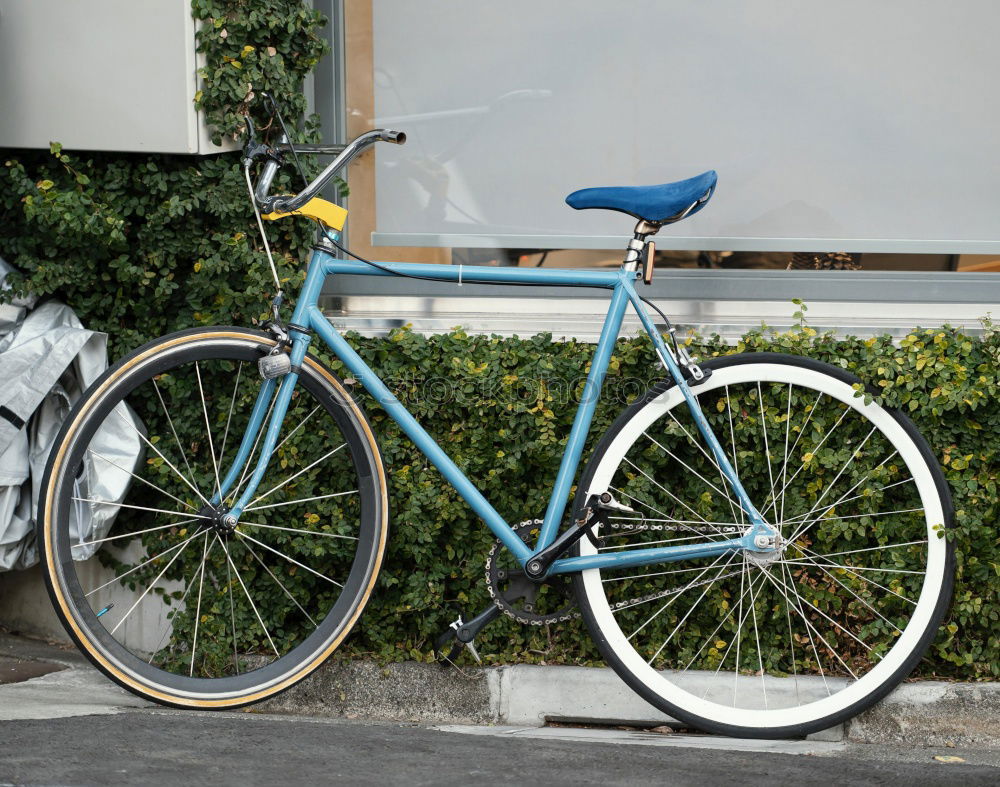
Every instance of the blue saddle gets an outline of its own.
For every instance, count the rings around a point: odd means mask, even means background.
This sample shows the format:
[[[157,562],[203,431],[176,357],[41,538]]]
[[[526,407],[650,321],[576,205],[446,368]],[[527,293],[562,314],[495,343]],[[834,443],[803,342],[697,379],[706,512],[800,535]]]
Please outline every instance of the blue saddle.
[[[576,209],[598,208],[619,211],[649,222],[663,223],[671,219],[676,220],[693,214],[702,209],[714,192],[717,181],[717,173],[713,170],[688,179],[655,186],[589,188],[575,191],[566,198],[567,204]]]

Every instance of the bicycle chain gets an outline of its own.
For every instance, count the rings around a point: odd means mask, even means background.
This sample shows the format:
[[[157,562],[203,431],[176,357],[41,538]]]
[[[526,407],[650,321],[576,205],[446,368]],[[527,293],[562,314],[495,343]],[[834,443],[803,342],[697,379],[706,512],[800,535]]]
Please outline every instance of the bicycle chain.
[[[530,618],[523,615],[503,598],[499,588],[494,586],[493,575],[493,562],[503,547],[502,541],[496,540],[491,546],[486,559],[485,581],[491,600],[504,615],[524,625],[539,626],[579,619],[582,615],[579,611],[562,611],[548,615],[532,614]],[[696,580],[680,587],[628,599],[610,604],[610,609],[613,611],[682,593],[690,589],[741,574],[746,569],[742,569],[702,580]],[[657,524],[646,524],[634,525],[619,523],[604,523],[609,528],[628,532],[689,530],[698,533],[741,533],[743,528],[739,526],[677,526]],[[542,524],[542,520],[535,519],[522,522],[514,526],[515,532],[536,528]],[[596,539],[603,545],[611,535]]]

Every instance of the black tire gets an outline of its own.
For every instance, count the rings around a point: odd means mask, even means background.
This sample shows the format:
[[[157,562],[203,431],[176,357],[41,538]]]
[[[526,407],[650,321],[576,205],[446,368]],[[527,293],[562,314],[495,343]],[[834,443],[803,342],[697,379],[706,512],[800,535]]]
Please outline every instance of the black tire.
[[[731,553],[734,563],[713,564],[708,559],[648,567],[625,579],[610,572],[586,571],[575,576],[577,598],[586,624],[605,660],[638,695],[691,727],[735,737],[795,738],[839,724],[878,702],[913,670],[933,640],[948,609],[953,587],[953,545],[938,532],[954,525],[950,492],[935,456],[908,417],[852,397],[859,380],[842,369],[802,357],[757,352],[712,359],[702,367],[713,372],[708,381],[693,388],[730,459],[739,454],[737,471],[758,509],[762,505],[754,490],[767,491],[768,511],[788,524],[782,534],[790,536],[774,562],[762,565]],[[628,523],[631,513],[617,519],[617,526],[647,539],[658,518],[665,530],[720,533],[719,539],[743,532],[738,502],[734,511],[725,494],[718,467],[682,433],[686,408],[673,381],[662,381],[626,409],[598,443],[580,481],[574,510],[580,510],[590,495],[611,489],[619,502],[632,505],[639,523]],[[799,482],[787,473],[800,441],[789,450],[793,400],[799,401],[799,388],[822,384],[837,395],[820,393],[808,409],[818,420],[841,413],[831,433],[848,439],[847,462],[840,475],[821,468],[815,426],[809,428],[809,420],[795,422],[799,435],[808,434],[799,451],[806,471]],[[926,541],[878,543],[872,548],[822,554],[816,544],[838,544],[844,538],[871,538],[875,543],[874,517],[885,532],[926,532]],[[772,706],[778,681],[771,675],[795,671],[795,697],[789,707],[767,707],[767,686],[772,685]],[[653,600],[683,598],[688,607],[660,610],[642,624],[619,622]],[[911,479],[884,483],[873,492],[874,479],[842,495],[842,485],[860,475],[864,479],[895,478],[889,470]],[[653,491],[668,502],[654,515],[646,507],[657,501],[634,491],[628,499],[627,484]],[[921,508],[869,512],[899,498],[920,501]],[[821,690],[811,695],[816,679],[799,673],[811,660],[823,670]],[[860,443],[853,436],[854,422],[880,428]],[[732,678],[732,712],[727,691],[717,688],[723,664]],[[895,448],[901,461],[874,465],[880,451]],[[804,517],[785,516],[786,497],[791,511],[807,508],[818,496],[819,502]],[[766,455],[768,473],[756,487],[749,475],[763,467]],[[630,607],[620,604],[614,588],[628,586],[620,595],[640,600]],[[787,417],[771,408],[775,398],[782,404],[787,383]],[[685,496],[684,475],[694,491],[705,490],[698,501]],[[744,694],[764,694],[764,711],[758,696],[743,696],[737,676],[756,671],[744,679]],[[752,612],[756,643],[742,634]],[[832,508],[822,502],[831,488],[841,495]],[[691,573],[673,572],[678,578],[654,572],[686,565]],[[767,440],[784,429],[784,459],[781,446]],[[758,633],[758,605],[762,628],[772,626],[770,640]],[[766,599],[784,599],[784,617]],[[884,632],[886,643],[880,649],[868,641]],[[785,649],[780,644],[785,616],[789,620]],[[778,482],[772,457],[775,453],[784,475]],[[593,547],[581,540],[578,551],[593,554]],[[927,565],[922,581],[911,566]],[[888,593],[869,587],[876,576]],[[835,599],[838,585],[853,596]],[[723,522],[737,526],[721,536]],[[755,445],[750,436],[758,431],[764,438]],[[614,539],[604,541],[605,549],[613,549]],[[867,652],[847,637],[856,636]],[[800,698],[799,681],[808,684]],[[839,673],[856,677],[842,682]],[[686,536],[703,540],[713,535]]]
[[[256,494],[271,501],[247,507],[235,532],[219,530],[206,516],[205,502],[226,475],[225,463],[235,452],[261,381],[255,361],[275,345],[272,336],[243,328],[217,327],[188,330],[156,339],[119,361],[85,392],[66,420],[49,458],[38,513],[38,542],[49,595],[66,630],[88,658],[112,680],[142,697],[173,707],[212,709],[234,708],[274,696],[309,675],[339,646],[357,621],[370,596],[383,559],[388,531],[386,480],[379,449],[367,419],[339,379],[311,355],[305,359],[282,432],[278,446]],[[136,624],[135,611],[152,616],[159,628]],[[247,478],[246,472],[225,497],[231,503]],[[110,452],[132,444],[129,461]],[[89,532],[111,510],[113,523]],[[78,560],[97,549],[99,560]],[[249,464],[256,466],[256,443]]]

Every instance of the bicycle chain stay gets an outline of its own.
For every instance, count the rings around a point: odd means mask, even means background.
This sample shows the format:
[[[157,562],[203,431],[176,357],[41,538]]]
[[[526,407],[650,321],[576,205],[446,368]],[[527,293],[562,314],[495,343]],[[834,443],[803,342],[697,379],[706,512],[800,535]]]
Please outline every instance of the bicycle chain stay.
[[[486,559],[485,581],[491,600],[504,615],[524,625],[539,626],[579,619],[582,615],[578,610],[564,609],[551,614],[527,613],[513,606],[503,595],[497,583],[495,560],[503,548],[503,543],[496,539],[491,546]],[[702,580],[694,580],[682,586],[623,600],[609,605],[613,611],[682,593],[690,589],[741,574],[747,569],[742,568],[737,570]],[[600,521],[607,528],[628,532],[689,530],[698,533],[741,533],[747,528],[736,525],[719,527],[710,525],[702,526],[677,526],[654,524],[633,525]],[[541,526],[542,520],[535,519],[522,522],[514,526],[515,533],[528,532]],[[595,537],[596,546],[605,546],[612,535]]]

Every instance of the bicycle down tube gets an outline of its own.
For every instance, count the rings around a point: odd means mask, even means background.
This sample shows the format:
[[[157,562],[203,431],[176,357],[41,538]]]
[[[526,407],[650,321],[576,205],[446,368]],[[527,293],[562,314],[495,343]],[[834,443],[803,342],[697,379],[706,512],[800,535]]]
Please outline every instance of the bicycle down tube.
[[[521,564],[554,542],[566,509],[572,485],[626,308],[631,303],[665,368],[681,389],[699,430],[750,521],[750,530],[739,538],[657,548],[636,549],[583,557],[560,558],[553,563],[549,573],[566,573],[595,568],[630,567],[716,556],[740,549],[756,550],[754,538],[773,533],[750,501],[722,447],[711,430],[676,361],[643,308],[633,283],[639,274],[629,269],[602,270],[544,269],[405,263],[378,263],[383,270],[361,262],[337,259],[318,248],[313,255],[290,324],[306,328],[317,334],[433,464]],[[389,276],[396,268],[415,275],[455,283],[511,283],[612,289],[611,300],[540,530],[535,550],[529,547],[324,316],[317,303],[324,280],[334,274]],[[310,334],[290,328],[292,370],[278,381],[269,379],[263,385],[235,459],[216,495],[222,500],[256,450],[262,428],[266,427],[256,467],[240,496],[228,513],[235,522],[252,501],[274,449],[297,378],[296,370],[303,361],[310,343]]]

